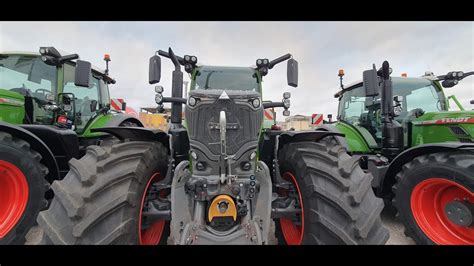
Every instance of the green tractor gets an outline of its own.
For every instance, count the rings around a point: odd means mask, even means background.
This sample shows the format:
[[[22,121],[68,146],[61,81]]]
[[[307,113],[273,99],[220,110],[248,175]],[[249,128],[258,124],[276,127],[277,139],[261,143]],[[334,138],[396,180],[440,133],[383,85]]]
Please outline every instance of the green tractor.
[[[113,141],[113,137],[107,134],[93,132],[94,128],[108,126],[143,126],[139,120],[116,111],[111,111],[108,85],[116,82],[108,74],[108,62],[111,58],[106,54],[107,69],[105,72],[92,67],[89,62],[78,60],[78,54],[62,55],[53,47],[41,47],[38,53],[0,52],[0,224],[0,244],[20,244],[24,242],[26,233],[35,224],[37,213],[46,207],[53,195],[49,188],[49,184],[64,177],[69,170],[68,161],[73,158],[78,159],[84,155],[87,146],[98,145],[104,141]]]
[[[461,80],[474,72],[465,73],[458,71],[439,76],[428,73],[418,78],[398,77],[390,77],[391,69],[385,61],[382,68],[364,71],[362,80],[345,87],[342,83],[343,70],[339,72],[341,83],[341,90],[334,96],[339,99],[338,121],[332,124],[326,124],[321,128],[345,134],[345,138],[338,137],[338,142],[349,150],[352,156],[361,157],[361,166],[374,176],[372,184],[377,196],[384,198],[387,205],[393,202],[406,229],[405,233],[419,244],[474,244],[474,111],[464,110],[454,96],[446,97],[443,88],[453,87]],[[453,99],[461,111],[449,111],[449,99]]]
[[[276,65],[287,60],[288,85],[297,87],[297,61],[287,54],[274,60],[258,59],[255,67],[230,67],[198,65],[196,56],[176,56],[171,48],[167,52],[159,50],[150,60],[150,84],[159,83],[161,75],[161,57],[170,58],[174,65],[171,97],[163,97],[163,86],[155,86],[157,104],[159,108],[165,103],[171,103],[171,117],[168,132],[139,128],[106,127],[98,130],[109,133],[120,139],[120,143],[88,147],[86,155],[79,160],[71,160],[71,170],[64,179],[53,183],[52,188],[56,195],[49,208],[38,215],[41,240],[36,243],[53,244],[152,244],[170,243],[179,244],[268,244],[272,218],[275,222],[277,240],[284,244],[384,244],[389,238],[388,230],[381,224],[380,213],[383,208],[383,200],[376,197],[371,187],[372,176],[361,169],[357,159],[351,157],[343,147],[334,143],[332,139],[340,134],[323,130],[302,132],[262,129],[264,108],[284,108],[284,115],[289,115],[290,94],[285,92],[282,102],[262,102],[262,78]],[[191,78],[190,90],[187,98],[183,98],[183,78],[182,65]],[[183,104],[186,126],[182,122]]]

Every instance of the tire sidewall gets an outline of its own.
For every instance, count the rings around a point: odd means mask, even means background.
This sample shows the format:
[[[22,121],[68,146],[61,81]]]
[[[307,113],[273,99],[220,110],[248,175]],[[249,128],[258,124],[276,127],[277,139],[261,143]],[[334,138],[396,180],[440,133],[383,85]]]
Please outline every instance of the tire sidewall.
[[[43,207],[45,190],[44,187],[45,178],[41,173],[40,163],[37,161],[27,153],[8,143],[0,142],[0,160],[8,162],[16,166],[25,176],[28,186],[28,200],[24,211],[20,219],[7,235],[2,239],[0,239],[0,244],[21,244],[25,241],[24,237],[28,231],[36,222],[36,216]],[[33,167],[33,171],[29,170]]]
[[[423,181],[433,178],[439,178],[444,179],[458,183],[472,192],[474,191],[473,182],[469,180],[469,174],[466,169],[460,169],[447,163],[443,164],[436,163],[432,161],[430,161],[418,167],[414,168],[410,171],[404,172],[395,196],[397,204],[397,208],[400,214],[402,220],[405,220],[405,226],[408,226],[407,230],[411,230],[415,235],[416,239],[414,240],[419,244],[423,244],[436,245],[433,241],[426,236],[417,223],[413,215],[413,211],[411,207],[411,196],[415,187]]]

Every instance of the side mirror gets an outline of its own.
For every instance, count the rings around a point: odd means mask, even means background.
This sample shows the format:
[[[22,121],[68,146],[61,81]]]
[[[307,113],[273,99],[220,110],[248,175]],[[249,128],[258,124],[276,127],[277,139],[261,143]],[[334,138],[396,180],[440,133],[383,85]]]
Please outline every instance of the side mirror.
[[[379,94],[380,88],[378,81],[377,71],[374,64],[372,70],[367,70],[363,72],[363,84],[365,92],[365,96],[368,97],[372,96],[376,96]]]
[[[161,58],[157,55],[155,55],[151,57],[149,61],[149,83],[151,84],[155,84],[159,82],[161,77]]]
[[[87,61],[77,60],[76,64],[75,73],[75,80],[74,82],[76,86],[85,87],[89,87],[90,82],[91,70],[91,63]]]
[[[289,86],[296,87],[298,86],[298,63],[295,59],[291,58],[290,58],[287,63],[287,81]]]
[[[122,102],[121,109],[122,111],[126,111],[126,102]]]
[[[90,111],[93,112],[97,111],[97,105],[98,101],[96,100],[91,100],[90,107]]]

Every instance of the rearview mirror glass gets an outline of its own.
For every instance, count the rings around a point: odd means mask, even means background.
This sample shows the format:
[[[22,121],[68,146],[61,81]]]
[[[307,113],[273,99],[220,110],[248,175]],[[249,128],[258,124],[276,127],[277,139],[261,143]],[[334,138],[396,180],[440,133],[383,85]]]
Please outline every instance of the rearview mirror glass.
[[[377,96],[379,93],[380,87],[378,81],[377,72],[375,69],[375,64],[373,70],[367,70],[363,72],[363,84],[365,92],[365,96],[368,97],[373,96]]]
[[[149,61],[149,83],[151,84],[155,84],[159,82],[161,77],[161,58],[157,55],[155,55],[151,57]]]
[[[91,74],[91,63],[87,61],[77,60],[76,64],[75,73],[75,79],[74,83],[76,86],[85,87],[89,87]]]
[[[287,65],[287,81],[289,86],[296,87],[298,86],[298,62],[294,59],[292,58],[288,60]]]

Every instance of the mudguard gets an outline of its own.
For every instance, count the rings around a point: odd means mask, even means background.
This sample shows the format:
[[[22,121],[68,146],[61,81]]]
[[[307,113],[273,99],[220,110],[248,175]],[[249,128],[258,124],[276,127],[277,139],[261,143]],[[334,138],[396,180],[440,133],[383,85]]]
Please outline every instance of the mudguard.
[[[317,128],[317,130],[321,130],[337,133],[342,135],[336,135],[335,138],[338,144],[349,150],[349,147],[347,142],[344,136],[345,136],[335,125],[329,124],[323,124]]]
[[[387,171],[385,176],[380,181],[383,186],[378,186],[377,190],[377,194],[389,193],[393,184],[394,184],[396,174],[401,170],[402,166],[412,160],[413,158],[427,154],[434,153],[452,151],[458,150],[462,150],[474,152],[474,143],[448,142],[441,143],[425,144],[413,147],[404,151],[397,156],[393,160],[390,164]]]
[[[118,127],[121,123],[126,122],[130,122],[135,123],[140,127],[144,127],[143,123],[138,119],[133,116],[126,114],[119,114],[115,115],[107,122],[105,126],[108,127]]]
[[[285,144],[292,142],[311,141],[316,142],[325,137],[330,136],[339,136],[343,138],[344,134],[332,131],[324,130],[314,130],[309,131],[283,131],[280,135],[279,141],[278,144],[278,149],[282,148]]]
[[[31,148],[40,154],[42,157],[41,163],[48,167],[49,172],[48,177],[48,181],[52,182],[54,180],[61,178],[59,168],[57,162],[53,153],[46,143],[37,136],[28,130],[23,128],[19,126],[12,125],[7,123],[0,122],[0,131],[8,133],[17,138],[24,140],[29,143]]]
[[[169,148],[169,135],[163,131],[159,129],[152,129],[137,127],[122,127],[117,126],[113,127],[107,127],[97,128],[91,129],[91,132],[100,132],[107,133],[112,135],[120,140],[143,141],[156,141],[162,143],[164,146]]]

